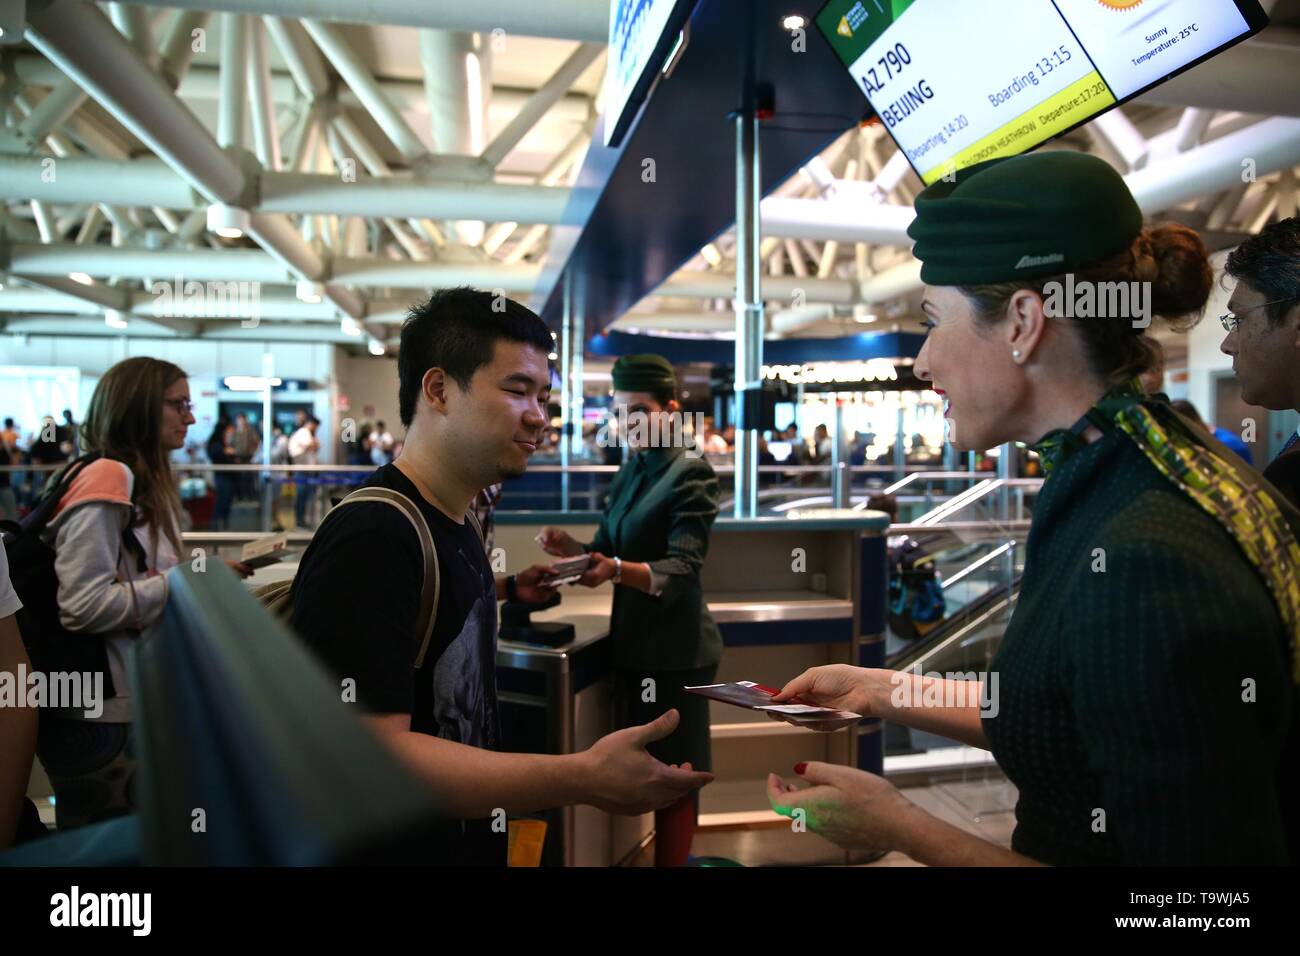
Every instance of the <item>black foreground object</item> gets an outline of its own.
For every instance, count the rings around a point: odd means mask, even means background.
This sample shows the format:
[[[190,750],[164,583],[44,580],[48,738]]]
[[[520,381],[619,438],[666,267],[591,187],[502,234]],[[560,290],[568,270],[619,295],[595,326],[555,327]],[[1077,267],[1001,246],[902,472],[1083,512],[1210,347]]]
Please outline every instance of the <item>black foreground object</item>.
[[[347,682],[333,677],[293,635],[264,608],[221,561],[212,560],[202,572],[187,564],[174,571],[168,604],[158,624],[141,639],[131,665],[136,715],[142,856],[147,865],[309,865],[389,863],[437,863],[446,858],[446,817],[432,788],[409,773],[361,721],[362,704],[348,701]]]

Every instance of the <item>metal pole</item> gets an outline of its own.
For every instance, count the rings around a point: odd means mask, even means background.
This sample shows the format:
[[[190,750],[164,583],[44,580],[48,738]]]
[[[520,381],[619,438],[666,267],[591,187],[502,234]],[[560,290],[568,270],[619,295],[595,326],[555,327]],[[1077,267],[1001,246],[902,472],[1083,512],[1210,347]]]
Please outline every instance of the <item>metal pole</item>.
[[[735,383],[736,421],[734,514],[736,518],[755,517],[758,509],[758,423],[755,419],[758,403],[751,404],[745,399],[761,388],[761,376],[764,322],[760,283],[760,232],[759,207],[761,188],[757,119],[752,110],[744,109],[736,113],[736,290]]]
[[[560,348],[561,410],[561,435],[560,444],[561,490],[560,497],[561,511],[570,511],[571,493],[570,476],[571,454],[571,444],[569,433],[572,422],[573,397],[572,358],[574,347],[574,321],[572,297],[572,272],[567,270],[562,279],[562,323]]]
[[[851,503],[849,490],[850,478],[844,453],[844,412],[842,399],[836,394],[835,399],[834,428],[831,436],[831,471],[833,506],[838,509],[848,508]]]
[[[905,411],[901,404],[897,410],[896,437],[894,456],[896,473],[895,480],[901,481],[906,473],[906,447],[907,437],[906,432]]]
[[[249,27],[247,18],[235,13],[222,13],[221,18],[222,40],[219,78],[220,86],[220,97],[218,105],[218,141],[221,147],[244,147],[244,126],[247,102]]]
[[[274,530],[273,488],[270,470],[273,440],[272,435],[273,400],[271,382],[274,375],[274,355],[268,348],[262,355],[262,375],[264,380],[263,399],[262,442],[262,464],[269,467],[261,475],[262,490],[262,531],[267,532]]]
[[[572,340],[573,346],[570,358],[570,373],[572,384],[569,403],[570,407],[570,419],[573,423],[573,433],[571,437],[572,454],[581,457],[584,449],[583,439],[584,407],[585,400],[583,379],[584,373],[585,325],[584,310],[576,299],[571,307],[572,321]]]
[[[997,467],[997,476],[1005,482],[1015,477],[1016,472],[1015,463],[1015,458],[1017,450],[1014,442],[1008,442],[1000,446]],[[1010,521],[1010,487],[1004,483],[999,489],[998,499],[998,519],[1003,522]]]

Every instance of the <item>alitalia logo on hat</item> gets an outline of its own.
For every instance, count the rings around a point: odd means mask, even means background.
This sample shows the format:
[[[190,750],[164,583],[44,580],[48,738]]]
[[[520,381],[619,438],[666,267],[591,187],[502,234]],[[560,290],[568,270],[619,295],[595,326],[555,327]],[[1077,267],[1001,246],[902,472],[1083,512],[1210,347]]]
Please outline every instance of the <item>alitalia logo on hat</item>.
[[[1016,270],[1051,264],[1065,262],[1065,254],[1057,253],[1038,256],[1023,255],[1015,267]]]

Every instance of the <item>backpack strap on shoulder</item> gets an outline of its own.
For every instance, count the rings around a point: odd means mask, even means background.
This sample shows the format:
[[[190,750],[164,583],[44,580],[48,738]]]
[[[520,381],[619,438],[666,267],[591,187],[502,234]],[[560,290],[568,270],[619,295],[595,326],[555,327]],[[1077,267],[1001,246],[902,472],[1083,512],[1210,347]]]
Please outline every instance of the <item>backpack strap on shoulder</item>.
[[[440,594],[440,573],[434,541],[426,520],[417,505],[400,492],[385,487],[364,487],[345,496],[331,512],[352,503],[369,502],[381,502],[398,509],[406,516],[417,534],[424,563],[424,583],[422,588],[420,608],[417,620],[416,635],[419,640],[418,650],[413,666],[418,669],[423,664],[432,636]]]
[[[486,540],[484,530],[480,521],[473,507],[466,511],[466,517],[470,522],[474,528],[480,540],[486,549]]]
[[[91,453],[75,459],[53,475],[41,494],[32,510],[20,523],[24,533],[31,534],[39,534],[48,524],[64,495],[78,474],[87,466],[102,456],[98,453]]]

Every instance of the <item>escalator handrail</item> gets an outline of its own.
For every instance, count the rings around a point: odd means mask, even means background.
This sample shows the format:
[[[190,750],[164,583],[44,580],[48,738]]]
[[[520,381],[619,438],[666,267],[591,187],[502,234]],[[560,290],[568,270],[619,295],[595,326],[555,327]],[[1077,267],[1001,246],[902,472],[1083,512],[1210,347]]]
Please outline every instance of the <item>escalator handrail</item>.
[[[965,605],[926,634],[886,659],[886,668],[898,670],[907,669],[971,624],[976,621],[986,619],[989,612],[1007,604],[1009,592],[1011,603],[1018,597],[1022,575],[1015,575],[1009,589],[1001,586],[991,589]]]

